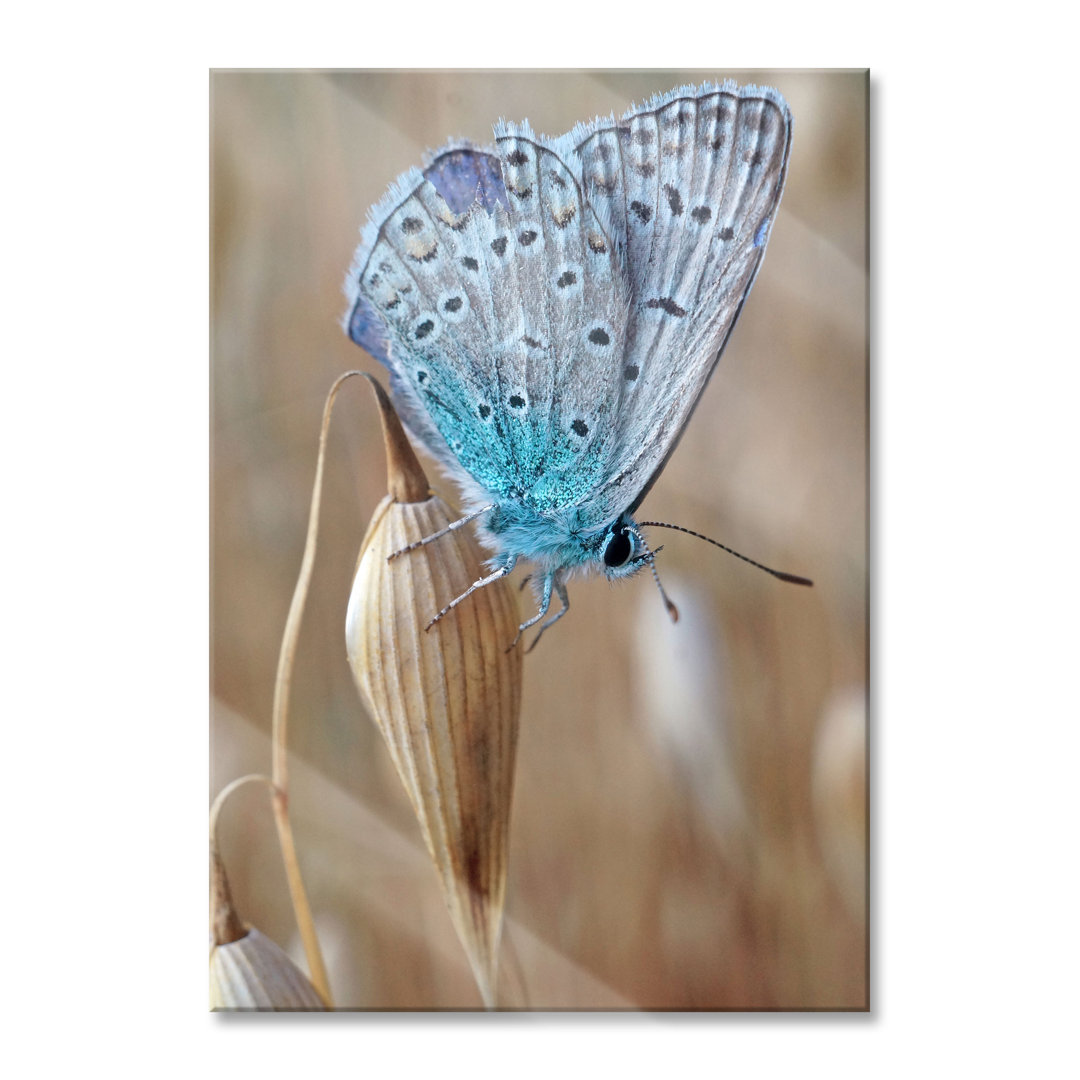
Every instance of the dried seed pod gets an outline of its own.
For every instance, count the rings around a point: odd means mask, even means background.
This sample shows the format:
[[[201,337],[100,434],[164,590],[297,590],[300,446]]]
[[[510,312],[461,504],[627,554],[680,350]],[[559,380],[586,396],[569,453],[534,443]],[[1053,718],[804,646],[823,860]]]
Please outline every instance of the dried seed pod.
[[[310,982],[279,946],[256,929],[251,927],[242,938],[212,948],[210,959],[210,1001],[212,1009],[301,1010],[325,1010],[326,1006]]]
[[[210,1003],[212,1009],[303,1010],[325,1010],[325,1004],[305,975],[271,939],[244,924],[233,906],[223,865],[216,851],[211,852],[211,927],[213,942],[210,957]]]
[[[468,529],[455,530],[434,542],[390,560],[392,554],[447,527],[457,516],[430,489],[385,394],[377,384],[388,454],[389,494],[378,506],[360,552],[346,620],[347,652],[357,685],[383,735],[412,805],[441,881],[453,923],[464,946],[486,1005],[493,1006],[506,880],[508,836],[521,694],[522,650],[510,649],[519,621],[516,597],[504,578],[478,591],[426,631],[432,616],[486,573],[483,553]]]

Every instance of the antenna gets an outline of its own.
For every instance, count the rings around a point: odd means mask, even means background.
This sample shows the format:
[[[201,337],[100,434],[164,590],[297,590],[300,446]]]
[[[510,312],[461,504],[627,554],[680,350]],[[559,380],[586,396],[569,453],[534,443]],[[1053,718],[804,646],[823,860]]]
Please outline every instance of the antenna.
[[[685,533],[708,542],[721,549],[785,582],[811,587],[814,583],[810,579],[770,568],[704,535],[684,527],[669,523],[654,521],[637,522],[639,526],[661,527]],[[665,600],[670,604],[665,595]]]

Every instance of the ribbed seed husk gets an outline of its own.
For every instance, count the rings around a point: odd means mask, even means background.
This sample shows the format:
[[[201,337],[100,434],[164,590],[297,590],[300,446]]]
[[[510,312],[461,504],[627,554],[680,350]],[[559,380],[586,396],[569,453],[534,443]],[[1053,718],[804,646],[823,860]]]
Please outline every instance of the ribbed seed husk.
[[[522,649],[509,649],[519,622],[516,596],[504,578],[475,592],[428,630],[426,626],[438,611],[486,573],[483,553],[467,526],[388,562],[389,555],[446,527],[457,517],[437,495],[420,502],[397,502],[388,495],[377,509],[360,554],[347,614],[347,652],[356,682],[383,736],[412,804],[441,881],[453,923],[464,946],[486,1005],[493,1006],[506,883],[508,836],[521,696]]]
[[[210,960],[210,1001],[212,1009],[293,1010],[324,1010],[326,1006],[304,974],[275,943],[252,927],[243,938],[212,948]]]

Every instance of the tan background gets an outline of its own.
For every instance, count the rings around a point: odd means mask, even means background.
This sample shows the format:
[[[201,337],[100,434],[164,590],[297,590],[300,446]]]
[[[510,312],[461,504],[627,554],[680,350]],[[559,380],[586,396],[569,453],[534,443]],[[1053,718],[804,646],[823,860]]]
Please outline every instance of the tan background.
[[[500,115],[552,135],[680,84],[725,76],[777,86],[796,117],[788,185],[762,270],[733,338],[676,453],[640,513],[702,531],[764,563],[814,578],[813,591],[783,584],[692,538],[653,531],[661,576],[684,618],[673,628],[648,574],[610,588],[601,580],[571,583],[572,610],[528,658],[513,819],[503,1002],[531,1008],[858,1008],[866,1003],[864,732],[867,666],[867,175],[867,81],[864,73],[659,71],[591,73],[215,73],[212,77],[212,793],[242,772],[267,770],[270,705],[279,642],[302,551],[322,403],[333,378],[348,367],[383,370],[342,334],[342,285],[367,209],[399,173],[454,135],[485,142]],[[355,382],[342,395],[331,434],[319,554],[293,681],[293,822],[338,1005],[362,1008],[475,1007],[480,1003],[406,801],[378,734],[361,709],[344,656],[345,602],[361,534],[385,486],[377,419],[367,389]],[[223,813],[221,842],[244,917],[300,956],[263,792],[242,789]],[[432,481],[453,501],[454,490],[432,470]]]

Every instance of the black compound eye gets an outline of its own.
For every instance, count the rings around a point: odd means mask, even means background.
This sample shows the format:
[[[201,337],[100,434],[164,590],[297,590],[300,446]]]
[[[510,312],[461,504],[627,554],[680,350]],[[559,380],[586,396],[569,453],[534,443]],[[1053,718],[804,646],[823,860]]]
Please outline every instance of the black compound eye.
[[[629,531],[624,527],[618,527],[612,534],[604,550],[603,559],[606,566],[616,568],[625,565],[631,557],[633,550],[633,545]]]

